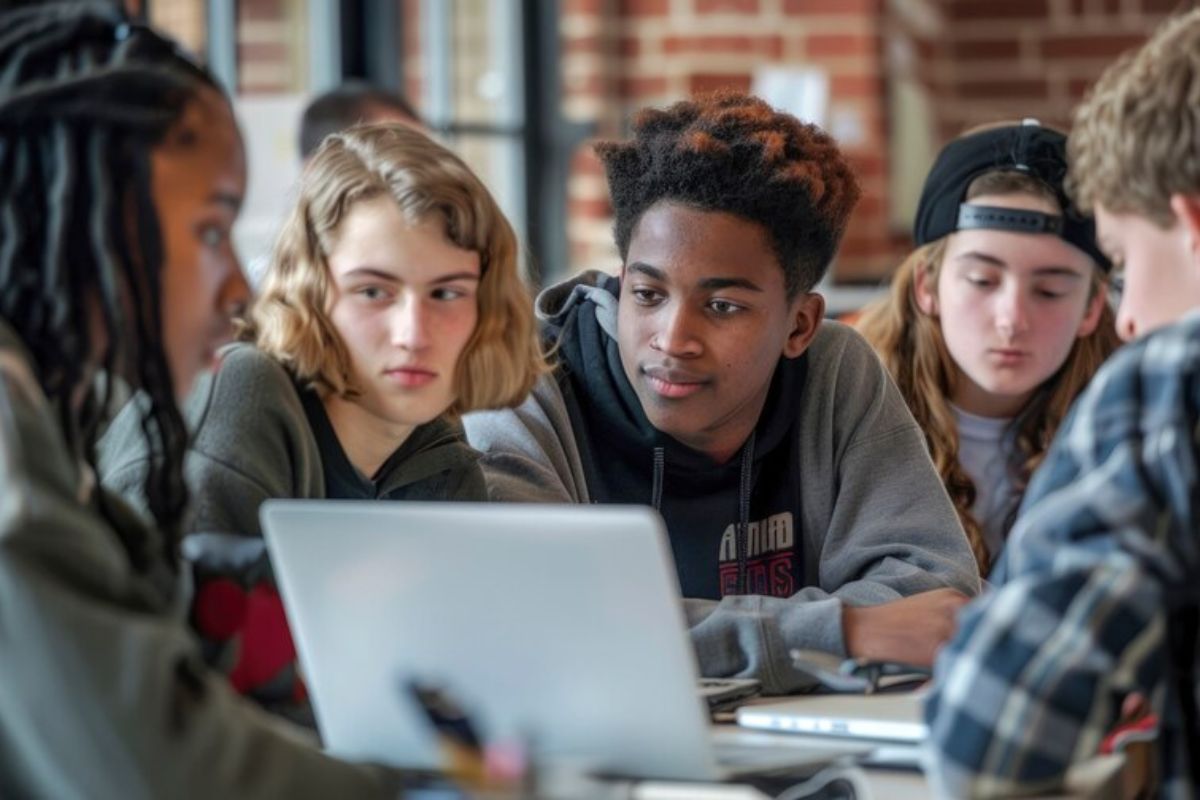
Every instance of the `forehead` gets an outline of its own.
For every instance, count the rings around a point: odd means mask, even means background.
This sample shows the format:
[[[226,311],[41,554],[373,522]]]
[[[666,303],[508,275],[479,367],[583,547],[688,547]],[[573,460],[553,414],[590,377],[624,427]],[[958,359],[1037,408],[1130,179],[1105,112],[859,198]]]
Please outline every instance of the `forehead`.
[[[245,154],[240,134],[231,108],[221,95],[211,88],[204,87],[187,101],[179,118],[153,153],[156,180],[163,191],[174,194],[199,188],[241,195],[244,190],[245,176]]]
[[[476,251],[460,247],[447,237],[445,220],[439,214],[428,214],[415,221],[408,219],[398,204],[390,195],[382,194],[352,203],[337,227],[330,234],[328,257],[329,266],[336,273],[344,272],[366,265],[380,268],[438,272],[450,267],[474,273],[479,271],[479,255]]]
[[[730,213],[701,210],[674,203],[655,204],[643,214],[633,230],[626,260],[627,265],[640,262],[664,272],[668,281],[686,283],[712,277],[746,277],[765,287],[783,283],[783,271],[764,226]]]

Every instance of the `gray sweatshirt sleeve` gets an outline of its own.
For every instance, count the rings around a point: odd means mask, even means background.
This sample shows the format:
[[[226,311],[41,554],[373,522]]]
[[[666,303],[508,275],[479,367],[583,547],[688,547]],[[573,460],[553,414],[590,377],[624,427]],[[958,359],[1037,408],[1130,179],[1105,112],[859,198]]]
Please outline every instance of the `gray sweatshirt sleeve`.
[[[271,719],[233,694],[226,682],[203,669],[196,643],[146,577],[134,571],[113,529],[97,513],[89,500],[89,472],[79,470],[62,445],[62,437],[43,400],[0,371],[0,653],[0,762],[0,794],[20,796],[71,797],[394,797],[400,778],[393,770],[338,761],[323,754],[291,726]]]
[[[890,377],[863,339],[844,326],[827,322],[810,352],[810,370],[800,422],[802,462],[802,528],[807,586],[789,598],[732,595],[719,601],[687,600],[685,606],[703,674],[718,676],[738,675],[758,677],[769,692],[785,693],[805,688],[804,680],[790,666],[790,649],[815,649],[845,655],[842,621],[843,603],[858,606],[876,605],[933,589],[952,588],[973,597],[979,590],[979,576],[974,558],[948,496],[928,454],[923,437]]]
[[[516,408],[474,412],[464,415],[463,424],[469,444],[483,454],[481,461],[490,500],[508,502],[587,503],[589,499],[582,463],[561,389],[554,374],[547,374],[540,379],[527,399]]]

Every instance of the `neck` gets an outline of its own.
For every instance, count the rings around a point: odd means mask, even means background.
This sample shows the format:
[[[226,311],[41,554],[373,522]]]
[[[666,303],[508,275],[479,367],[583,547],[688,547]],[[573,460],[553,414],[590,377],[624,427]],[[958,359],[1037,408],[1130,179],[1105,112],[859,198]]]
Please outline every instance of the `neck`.
[[[386,460],[404,443],[414,430],[416,426],[399,425],[380,418],[358,403],[331,394],[323,399],[324,407],[340,444],[352,465],[369,479],[373,479]]]
[[[1016,417],[1032,397],[1032,392],[1014,395],[1001,395],[985,391],[965,377],[960,381],[962,385],[956,388],[951,397],[951,402],[961,410],[975,416],[988,418],[1011,419]]]

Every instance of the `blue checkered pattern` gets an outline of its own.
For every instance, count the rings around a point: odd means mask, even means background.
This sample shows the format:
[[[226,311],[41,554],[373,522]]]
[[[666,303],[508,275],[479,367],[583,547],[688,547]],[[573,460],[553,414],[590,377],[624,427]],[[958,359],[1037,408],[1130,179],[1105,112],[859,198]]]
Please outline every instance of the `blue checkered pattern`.
[[[1056,788],[1070,763],[1091,757],[1117,717],[1122,696],[1136,690],[1161,702],[1168,677],[1166,646],[1167,607],[1194,600],[1200,588],[1200,313],[1193,313],[1175,325],[1119,350],[1076,403],[1031,485],[993,581],[998,588],[972,603],[961,616],[959,631],[937,659],[934,688],[926,708],[935,752],[934,785],[944,795],[969,798]],[[1162,740],[1164,797],[1194,797],[1175,709],[1158,709],[1164,715]]]

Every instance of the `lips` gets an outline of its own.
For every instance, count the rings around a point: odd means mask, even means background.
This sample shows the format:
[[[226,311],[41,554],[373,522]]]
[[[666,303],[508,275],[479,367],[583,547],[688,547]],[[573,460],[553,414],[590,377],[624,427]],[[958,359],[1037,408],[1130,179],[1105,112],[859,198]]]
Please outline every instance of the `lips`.
[[[993,359],[1003,364],[1015,364],[1023,361],[1031,357],[1031,353],[1023,350],[1008,348],[992,348],[988,352]]]
[[[709,381],[702,376],[682,370],[656,366],[642,367],[642,373],[646,376],[648,385],[659,396],[670,399],[680,399],[696,393],[703,389]]]
[[[436,372],[422,367],[414,366],[400,366],[385,369],[383,373],[385,377],[404,388],[416,388],[426,385],[434,380],[437,376]]]

